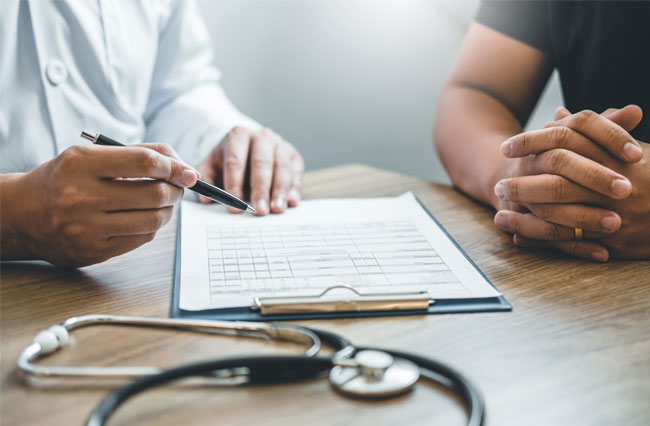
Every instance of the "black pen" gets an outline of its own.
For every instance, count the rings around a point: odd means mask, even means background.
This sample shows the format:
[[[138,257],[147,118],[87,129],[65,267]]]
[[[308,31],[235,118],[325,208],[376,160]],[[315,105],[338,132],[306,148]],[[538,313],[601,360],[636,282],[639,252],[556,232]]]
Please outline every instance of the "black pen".
[[[205,181],[198,179],[195,185],[190,188],[189,189],[217,202],[246,212],[257,213],[253,207],[222,189],[215,186]],[[101,134],[98,134],[94,136],[82,130],[81,137],[99,145],[118,146],[127,146]]]

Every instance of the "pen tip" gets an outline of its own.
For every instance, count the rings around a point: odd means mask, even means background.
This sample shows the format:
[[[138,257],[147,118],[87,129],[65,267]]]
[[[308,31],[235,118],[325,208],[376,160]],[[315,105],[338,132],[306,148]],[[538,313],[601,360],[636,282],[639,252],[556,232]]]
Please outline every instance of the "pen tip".
[[[257,212],[252,206],[248,205],[247,204],[246,212],[256,214]]]

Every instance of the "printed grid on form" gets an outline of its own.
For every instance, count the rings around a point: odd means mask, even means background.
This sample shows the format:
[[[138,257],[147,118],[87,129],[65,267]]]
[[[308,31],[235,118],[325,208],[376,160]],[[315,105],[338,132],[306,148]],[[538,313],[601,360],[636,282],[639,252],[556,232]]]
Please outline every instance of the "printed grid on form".
[[[457,278],[411,221],[364,222],[330,225],[306,225],[266,227],[207,227],[210,286],[212,298],[222,295],[251,294],[262,296],[305,294],[314,295],[331,285],[346,284],[356,288],[371,287],[373,291],[400,292],[399,287],[408,287],[411,292],[414,286],[446,285],[460,285]]]

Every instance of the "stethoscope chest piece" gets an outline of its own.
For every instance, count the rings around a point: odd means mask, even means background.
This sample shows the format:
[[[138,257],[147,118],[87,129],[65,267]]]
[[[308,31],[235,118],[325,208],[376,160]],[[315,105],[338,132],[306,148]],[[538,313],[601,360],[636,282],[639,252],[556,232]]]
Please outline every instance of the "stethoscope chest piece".
[[[361,398],[383,398],[409,392],[420,377],[420,368],[413,362],[403,359],[396,359],[386,352],[374,350],[363,350],[356,353],[354,358],[335,359],[334,366],[330,371],[329,377],[332,387],[346,396]]]

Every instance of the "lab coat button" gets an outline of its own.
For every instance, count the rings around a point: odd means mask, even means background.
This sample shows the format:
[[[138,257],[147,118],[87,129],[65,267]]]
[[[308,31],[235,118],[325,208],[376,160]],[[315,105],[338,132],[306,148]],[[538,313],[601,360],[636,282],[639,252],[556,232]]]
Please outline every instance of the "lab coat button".
[[[46,74],[48,79],[51,84],[55,86],[60,84],[66,80],[68,74],[67,69],[63,62],[59,60],[51,60],[47,66],[46,70]]]

